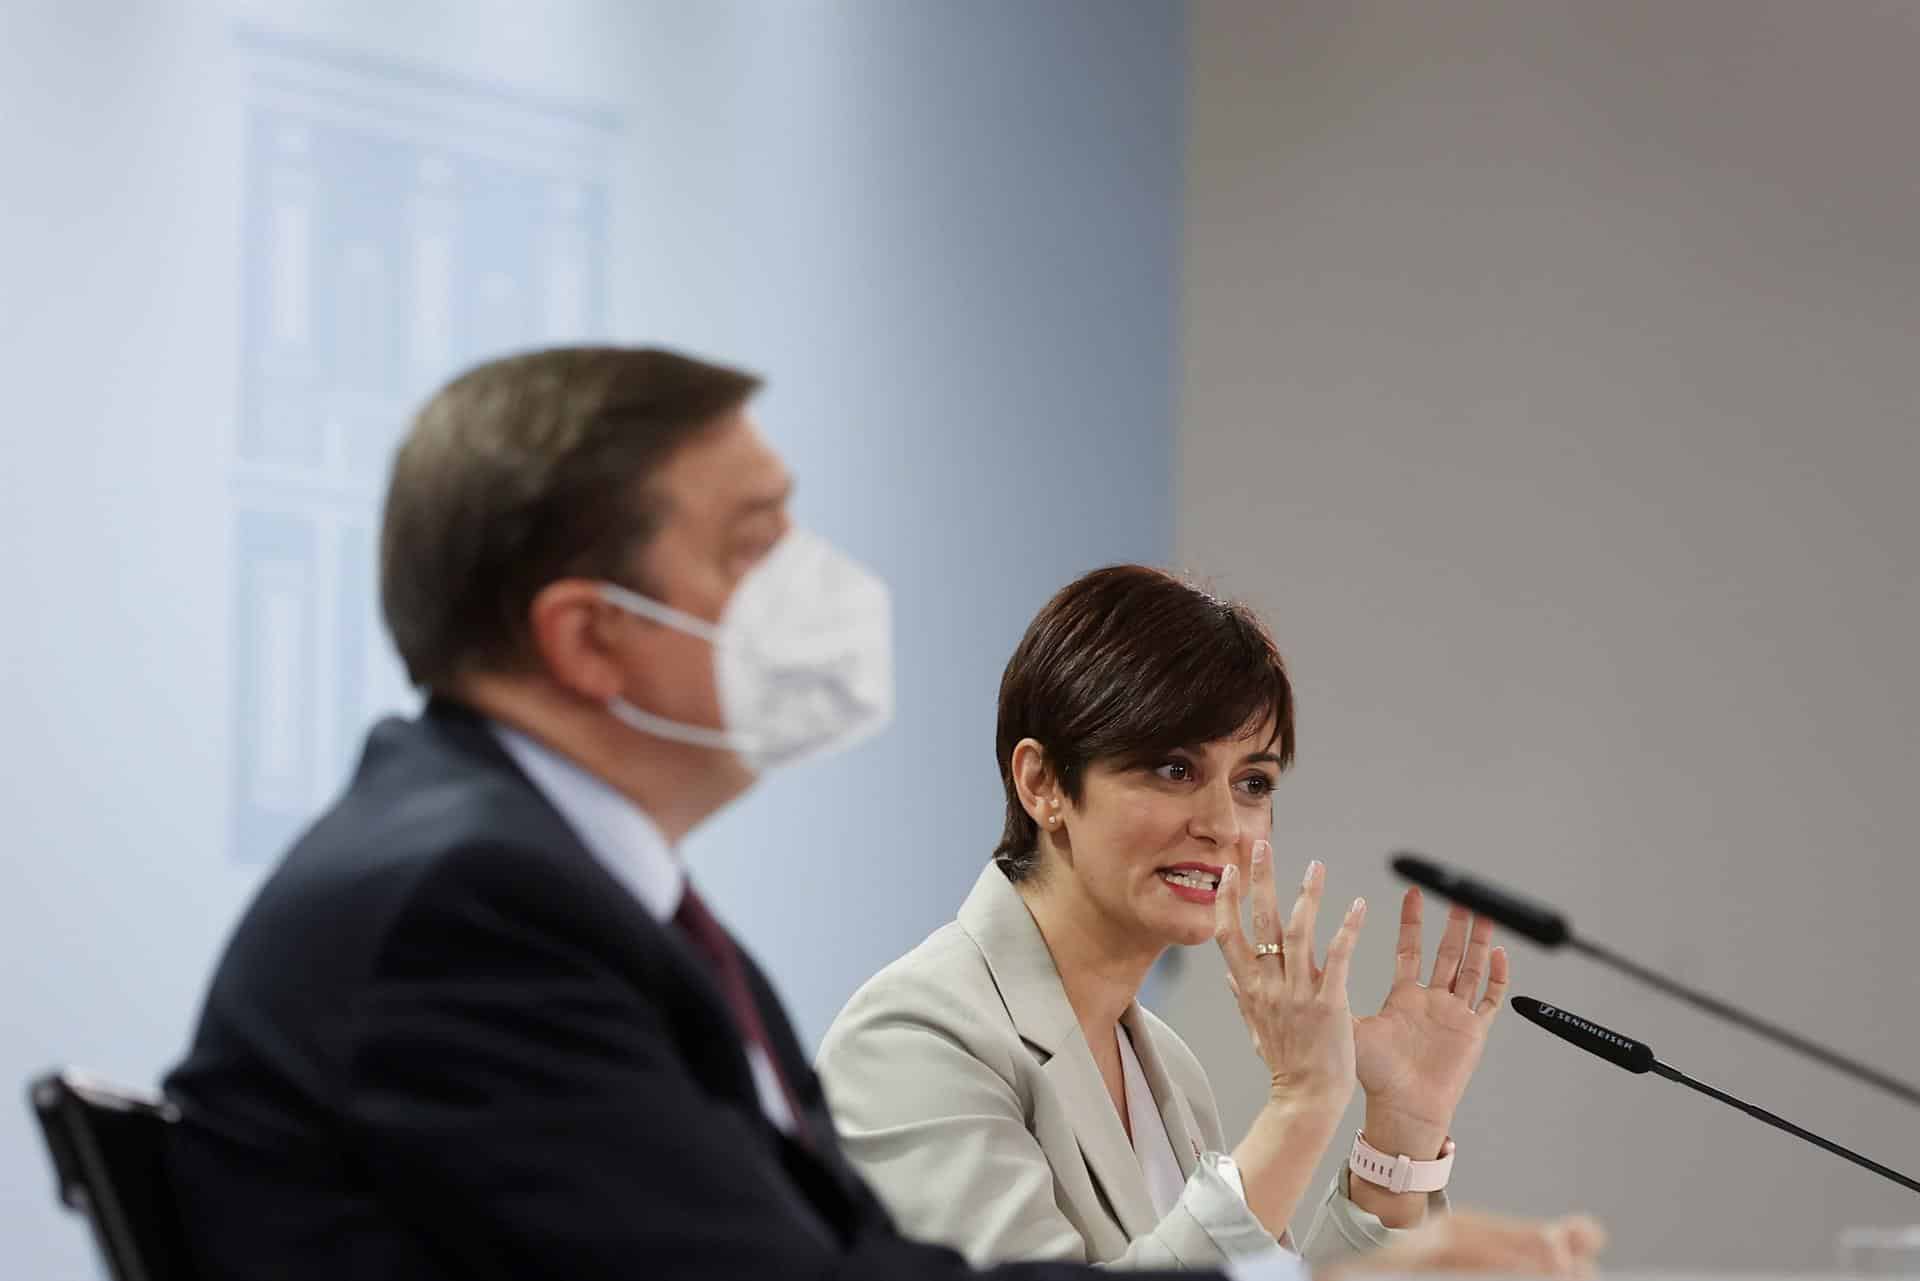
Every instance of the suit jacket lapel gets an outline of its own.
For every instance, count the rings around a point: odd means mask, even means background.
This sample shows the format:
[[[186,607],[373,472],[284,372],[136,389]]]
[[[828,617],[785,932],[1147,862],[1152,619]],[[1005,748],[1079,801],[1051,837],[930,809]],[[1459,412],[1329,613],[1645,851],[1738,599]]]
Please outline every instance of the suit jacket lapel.
[[[457,702],[437,696],[430,700],[421,718],[464,751],[517,783],[551,822],[551,838],[543,844],[558,858],[569,859],[604,884],[602,892],[614,901],[632,902],[637,931],[651,934],[661,946],[648,954],[667,973],[646,975],[641,981],[676,1014],[675,1021],[698,1030],[682,1039],[690,1071],[715,1094],[728,1095],[765,1128],[784,1167],[807,1197],[823,1241],[844,1240],[856,1219],[886,1218],[883,1210],[840,1153],[822,1093],[775,994],[750,955],[739,949],[751,994],[761,1014],[774,1055],[796,1096],[819,1147],[794,1141],[765,1118],[737,1019],[707,960],[673,922],[657,920],[620,880],[588,849],[562,813],[497,740],[481,716]],[[714,1029],[729,1029],[726,1036],[713,1036]]]
[[[1158,1224],[1143,1171],[1067,997],[1045,941],[1021,897],[996,866],[988,864],[962,908],[958,920],[981,951],[1020,1036],[1047,1056],[1041,1071],[1062,1100],[1088,1168],[1129,1239],[1148,1233]]]
[[[842,1153],[820,1082],[804,1055],[787,1016],[766,976],[749,954],[741,950],[750,988],[768,1035],[771,1052],[798,1105],[808,1138],[802,1143],[770,1126],[790,1175],[818,1202],[826,1205],[826,1218],[838,1224],[876,1216],[885,1217],[885,1212]]]
[[[703,1009],[699,1021],[710,1027],[734,1028],[735,1017],[706,960],[698,954],[689,940],[669,922],[655,920],[633,894],[589,851],[563,815],[501,745],[480,714],[444,696],[434,696],[423,711],[421,718],[478,760],[515,781],[524,790],[527,800],[550,820],[551,837],[543,846],[556,857],[568,859],[604,884],[604,893],[617,901],[632,901],[637,917],[651,927],[662,947],[658,958],[664,961],[674,981],[664,987],[690,999]],[[743,1043],[737,1035],[727,1038],[729,1045],[702,1045],[701,1068],[718,1069],[718,1075],[701,1073],[708,1084],[724,1084],[732,1094],[750,1103],[756,1116],[759,1112],[758,1095]]]
[[[1076,1027],[1062,1049],[1044,1065],[1043,1071],[1059,1092],[1069,1113],[1084,1159],[1129,1239],[1151,1232],[1157,1223],[1143,1171],[1081,1031]]]
[[[852,1183],[859,1181],[841,1155],[836,1131],[820,1081],[806,1057],[784,1009],[764,973],[748,952],[741,952],[748,983],[765,1027],[775,1063],[801,1112],[801,1120],[807,1128],[811,1149]]]
[[[1203,1151],[1199,1127],[1185,1094],[1176,1086],[1167,1072],[1151,1030],[1136,1001],[1121,1019],[1130,1035],[1134,1050],[1158,1107],[1167,1135],[1183,1175],[1190,1178]]]

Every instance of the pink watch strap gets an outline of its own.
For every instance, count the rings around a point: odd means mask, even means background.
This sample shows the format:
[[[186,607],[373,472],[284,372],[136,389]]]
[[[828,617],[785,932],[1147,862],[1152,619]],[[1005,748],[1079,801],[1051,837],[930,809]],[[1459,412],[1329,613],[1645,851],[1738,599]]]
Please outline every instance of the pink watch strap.
[[[1386,1188],[1393,1193],[1413,1192],[1428,1193],[1444,1190],[1448,1182],[1454,1159],[1455,1145],[1450,1137],[1444,1142],[1438,1160],[1414,1161],[1404,1155],[1390,1156],[1372,1147],[1366,1140],[1363,1132],[1358,1132],[1348,1163],[1351,1171],[1369,1182]]]

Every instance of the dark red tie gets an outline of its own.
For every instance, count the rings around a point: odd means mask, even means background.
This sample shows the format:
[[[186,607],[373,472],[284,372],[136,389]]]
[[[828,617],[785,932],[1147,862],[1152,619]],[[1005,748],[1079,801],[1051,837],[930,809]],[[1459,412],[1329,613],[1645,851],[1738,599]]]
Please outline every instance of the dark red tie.
[[[805,1141],[807,1137],[803,1113],[782,1071],[748,983],[745,966],[733,941],[691,886],[687,887],[673,921],[707,960],[745,1040],[762,1051],[778,1082],[794,1121],[794,1137]]]

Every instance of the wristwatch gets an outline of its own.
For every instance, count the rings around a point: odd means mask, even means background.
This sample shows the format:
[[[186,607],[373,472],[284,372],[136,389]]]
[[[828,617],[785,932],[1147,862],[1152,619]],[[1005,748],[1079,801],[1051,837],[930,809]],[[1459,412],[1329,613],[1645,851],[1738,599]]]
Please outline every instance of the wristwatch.
[[[1384,1187],[1394,1193],[1412,1192],[1429,1193],[1444,1189],[1449,1181],[1456,1146],[1451,1138],[1445,1140],[1437,1160],[1415,1161],[1404,1155],[1390,1156],[1377,1150],[1367,1142],[1363,1132],[1357,1132],[1348,1163],[1351,1171],[1368,1182]]]

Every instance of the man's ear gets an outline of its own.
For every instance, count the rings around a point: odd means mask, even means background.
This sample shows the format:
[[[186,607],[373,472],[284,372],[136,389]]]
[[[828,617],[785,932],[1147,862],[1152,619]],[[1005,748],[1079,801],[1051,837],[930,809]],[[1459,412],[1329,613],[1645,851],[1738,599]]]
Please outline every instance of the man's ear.
[[[605,702],[621,693],[627,666],[622,660],[621,641],[628,639],[629,628],[639,623],[602,597],[596,584],[586,579],[560,579],[538,591],[528,610],[528,629],[535,657],[547,674],[559,685],[593,702]]]

